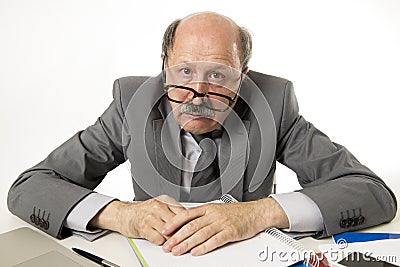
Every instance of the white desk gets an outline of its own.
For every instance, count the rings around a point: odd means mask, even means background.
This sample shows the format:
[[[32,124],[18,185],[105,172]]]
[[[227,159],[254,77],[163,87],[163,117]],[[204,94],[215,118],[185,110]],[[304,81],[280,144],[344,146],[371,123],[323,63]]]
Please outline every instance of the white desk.
[[[138,261],[126,238],[123,236],[116,233],[112,233],[92,242],[89,242],[82,238],[74,236],[61,240],[56,240],[62,245],[68,248],[76,247],[84,249],[120,265],[125,267],[130,266],[137,267],[141,266]],[[37,229],[24,222],[7,211],[2,211],[1,218],[0,233],[12,230],[20,227],[27,226],[38,231]],[[364,230],[367,232],[400,232],[400,220],[398,215],[391,223],[378,226]],[[299,241],[306,247],[312,249],[317,249],[319,245],[326,244],[332,244],[332,239],[328,238],[320,240],[316,240],[312,238],[304,238]],[[260,248],[256,247],[253,251],[257,252]]]

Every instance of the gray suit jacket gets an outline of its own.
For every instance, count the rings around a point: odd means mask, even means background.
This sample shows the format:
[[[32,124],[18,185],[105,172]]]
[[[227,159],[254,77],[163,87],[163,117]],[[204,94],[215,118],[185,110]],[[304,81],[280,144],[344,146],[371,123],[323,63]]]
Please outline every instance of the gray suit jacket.
[[[299,115],[297,102],[291,81],[251,71],[248,76],[258,87],[269,104],[273,125],[265,130],[269,134],[267,145],[259,146],[262,142],[260,125],[264,118],[258,118],[255,109],[247,102],[240,98],[234,109],[245,128],[232,131],[230,138],[222,136],[220,168],[224,171],[232,162],[230,175],[239,177],[236,182],[224,188],[242,202],[266,197],[271,193],[276,160],[295,171],[302,187],[300,191],[312,199],[320,209],[324,222],[322,237],[345,231],[360,229],[387,222],[394,218],[397,208],[396,197],[379,177],[362,164],[344,147],[331,141],[328,137]],[[115,81],[113,95],[115,99],[95,124],[78,133],[55,150],[42,162],[21,174],[10,189],[8,197],[8,206],[11,212],[26,221],[55,237],[61,238],[66,235],[63,231],[63,222],[73,207],[99,184],[108,172],[128,159],[132,165],[132,179],[136,200],[144,200],[156,195],[166,193],[180,199],[179,187],[181,176],[179,168],[170,162],[174,155],[165,155],[171,152],[180,153],[172,141],[169,149],[163,149],[162,129],[168,120],[167,115],[170,108],[162,94],[162,82],[160,77],[125,77]],[[138,89],[147,83],[154,106],[144,100],[132,104],[133,98],[141,96]],[[250,82],[244,82],[241,92],[249,97],[250,102],[260,97],[252,97],[253,92],[248,87]],[[145,158],[149,159],[155,170],[154,176],[147,174]],[[167,134],[179,130],[178,125],[172,122],[167,128]],[[235,143],[235,149],[240,153],[230,153],[230,140]],[[149,114],[142,114],[144,108],[149,107]],[[148,155],[144,155],[140,149],[144,149]],[[143,132],[145,141],[140,140]],[[248,134],[249,142],[244,138]]]

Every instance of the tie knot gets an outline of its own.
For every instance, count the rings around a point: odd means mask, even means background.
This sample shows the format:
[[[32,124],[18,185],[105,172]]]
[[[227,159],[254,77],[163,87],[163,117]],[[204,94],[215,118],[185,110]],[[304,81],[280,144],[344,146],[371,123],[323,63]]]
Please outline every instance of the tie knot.
[[[220,129],[218,129],[211,132],[211,137],[214,141],[216,138],[221,138],[223,133],[224,132]]]
[[[208,132],[203,134],[199,134],[199,135],[192,134],[193,138],[195,139],[197,143],[198,143],[202,142],[200,141],[206,138],[211,138],[209,139],[215,140],[217,138],[221,138],[222,136],[222,130],[216,129],[218,130],[211,131],[213,132]]]

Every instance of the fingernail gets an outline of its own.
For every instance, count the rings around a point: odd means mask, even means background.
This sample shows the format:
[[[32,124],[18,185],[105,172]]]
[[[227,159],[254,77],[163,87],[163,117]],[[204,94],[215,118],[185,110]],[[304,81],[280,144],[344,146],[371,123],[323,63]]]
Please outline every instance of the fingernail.
[[[179,254],[180,250],[179,246],[177,246],[172,249],[172,253],[175,255]]]
[[[198,251],[194,249],[192,249],[190,253],[192,256],[197,256],[198,255]]]
[[[170,244],[164,243],[163,247],[164,251],[165,251],[169,252],[171,247]]]

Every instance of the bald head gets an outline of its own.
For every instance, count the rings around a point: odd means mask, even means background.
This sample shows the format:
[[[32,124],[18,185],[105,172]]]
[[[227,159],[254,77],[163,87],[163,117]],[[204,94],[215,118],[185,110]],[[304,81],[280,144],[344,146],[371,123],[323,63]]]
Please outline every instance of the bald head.
[[[228,39],[237,45],[240,42],[239,37],[239,28],[235,22],[229,18],[225,16],[216,13],[208,12],[202,12],[189,15],[180,21],[179,25],[176,32],[176,37],[181,37],[178,35],[201,35],[204,37],[208,36],[212,38],[224,38]]]
[[[182,52],[180,49],[184,48],[184,53],[193,55],[192,61],[198,61],[201,59],[207,61],[215,61],[213,59],[230,57],[228,66],[244,69],[246,67],[251,55],[251,37],[247,30],[237,25],[234,21],[227,17],[213,12],[202,12],[189,15],[183,19],[174,21],[167,29],[164,35],[163,44],[163,55],[172,56]]]
[[[192,23],[197,24],[199,23],[205,25],[208,23],[213,24],[218,24],[222,25],[224,24],[229,26],[235,29],[239,28],[237,24],[231,19],[230,18],[220,14],[213,12],[197,12],[199,13],[194,13],[189,15],[185,17],[181,20],[181,25],[183,25],[186,23]]]

